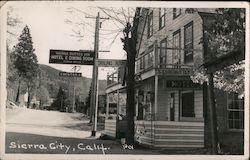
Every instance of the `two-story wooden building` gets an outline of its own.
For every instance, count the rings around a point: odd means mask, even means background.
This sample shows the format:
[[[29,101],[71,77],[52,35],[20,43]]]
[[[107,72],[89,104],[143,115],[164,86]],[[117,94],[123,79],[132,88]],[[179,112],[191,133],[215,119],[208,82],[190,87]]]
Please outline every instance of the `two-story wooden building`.
[[[135,140],[141,144],[155,147],[180,148],[203,148],[209,144],[209,136],[210,132],[209,125],[209,120],[207,116],[207,91],[205,85],[193,83],[190,77],[194,69],[203,64],[204,58],[206,57],[202,41],[205,25],[209,23],[209,17],[215,12],[214,9],[197,9],[197,12],[189,13],[183,8],[141,8],[138,32],[135,79],[136,79],[135,130]],[[244,109],[242,100],[232,100],[232,96],[222,92],[216,92],[216,95],[221,95],[217,99],[218,124],[221,141],[223,141],[222,135],[231,131],[236,131],[239,142],[234,142],[242,146],[243,136],[243,129]],[[106,92],[108,97],[112,93],[125,93],[125,87],[118,81],[112,85],[108,85]],[[119,109],[119,99],[117,102],[117,112]],[[233,102],[237,102],[238,106],[232,107],[236,105],[232,105]],[[225,145],[230,144],[225,141]]]

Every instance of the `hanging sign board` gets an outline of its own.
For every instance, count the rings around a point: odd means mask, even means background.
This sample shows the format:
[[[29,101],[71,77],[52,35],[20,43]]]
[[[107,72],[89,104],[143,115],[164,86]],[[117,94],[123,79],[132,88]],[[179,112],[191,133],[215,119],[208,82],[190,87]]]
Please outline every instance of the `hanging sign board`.
[[[59,72],[59,76],[66,77],[82,77],[82,73],[76,72]]]
[[[125,66],[126,64],[126,60],[122,60],[108,59],[100,59],[96,60],[96,65],[99,67],[114,67]]]
[[[156,69],[156,74],[159,75],[169,75],[167,76],[172,75],[181,76],[185,75],[189,75],[193,73],[193,69],[191,68],[165,68],[163,69]]]
[[[49,63],[66,64],[70,64],[87,65],[93,65],[94,63],[94,51],[85,50],[77,51],[59,50],[50,50],[50,56]]]
[[[196,83],[194,83],[190,80],[166,80],[166,88],[200,88],[201,86],[200,84]]]

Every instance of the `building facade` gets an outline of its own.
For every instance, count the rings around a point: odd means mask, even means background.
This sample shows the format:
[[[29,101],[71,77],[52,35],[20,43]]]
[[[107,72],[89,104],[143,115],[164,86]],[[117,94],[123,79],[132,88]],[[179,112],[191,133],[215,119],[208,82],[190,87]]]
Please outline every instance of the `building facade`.
[[[202,25],[202,18],[198,13],[188,14],[182,9],[149,8],[147,9],[142,9],[141,13],[142,19],[139,26],[138,48],[138,52],[136,58],[136,75],[139,79],[136,91],[138,99],[136,106],[136,120],[135,124],[136,130],[136,138],[140,143],[156,147],[176,147],[180,148],[191,147],[204,147],[204,129],[203,106],[203,86],[192,82],[190,76],[195,65],[201,65],[203,57],[201,38],[203,34]]]
[[[207,108],[207,86],[199,84],[193,83],[190,76],[192,75],[194,69],[202,65],[206,55],[204,52],[204,44],[201,42],[204,35],[204,29],[209,23],[214,12],[214,9],[197,9],[197,12],[188,12],[183,8],[142,8],[140,14],[140,19],[138,28],[137,51],[135,66],[136,93],[135,116],[135,140],[141,144],[154,147],[181,148],[202,148],[210,146],[210,121],[208,115],[209,111]],[[216,93],[216,98],[219,139],[221,144],[226,146],[233,142],[235,146],[239,146],[243,147],[244,111],[244,107],[242,98],[237,100],[230,94],[217,90]],[[110,83],[106,89],[107,96],[126,92],[125,88],[119,81],[118,73],[115,83]],[[114,137],[117,126],[116,120],[106,128],[113,128]],[[230,136],[226,138],[222,135],[234,135],[238,141],[229,142]],[[120,111],[119,100],[117,97],[117,115]]]

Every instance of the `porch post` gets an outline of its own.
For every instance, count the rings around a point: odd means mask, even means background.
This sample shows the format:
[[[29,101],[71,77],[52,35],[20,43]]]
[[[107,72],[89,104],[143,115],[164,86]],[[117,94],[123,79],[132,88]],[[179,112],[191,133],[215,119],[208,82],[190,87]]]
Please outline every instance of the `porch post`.
[[[120,105],[119,100],[119,95],[120,97],[119,92],[119,88],[117,91],[117,116],[118,116],[120,112],[119,111],[120,108],[119,103]]]
[[[106,99],[106,119],[108,119],[109,113],[109,96],[107,92]]]
[[[157,99],[158,95],[158,75],[155,75],[155,83],[154,88],[155,86],[154,91],[154,120],[156,120],[157,111],[158,103],[158,97]]]

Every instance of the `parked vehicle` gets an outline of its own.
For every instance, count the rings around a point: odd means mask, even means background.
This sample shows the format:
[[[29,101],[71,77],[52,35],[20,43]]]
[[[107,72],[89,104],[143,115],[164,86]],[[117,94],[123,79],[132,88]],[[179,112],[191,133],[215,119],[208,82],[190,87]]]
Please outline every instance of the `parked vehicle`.
[[[6,108],[10,108],[11,109],[19,107],[13,102],[9,101],[8,101],[7,100],[6,107]]]

